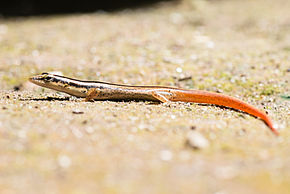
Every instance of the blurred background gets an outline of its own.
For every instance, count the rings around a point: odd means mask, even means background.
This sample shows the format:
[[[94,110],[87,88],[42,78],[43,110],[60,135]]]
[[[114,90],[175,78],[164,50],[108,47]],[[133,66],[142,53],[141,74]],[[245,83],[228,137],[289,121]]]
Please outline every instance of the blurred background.
[[[106,1],[100,0],[93,1],[89,0],[63,0],[59,1],[55,0],[44,1],[28,0],[12,0],[8,1],[5,1],[5,3],[2,3],[0,7],[0,15],[5,16],[19,16],[42,15],[52,14],[71,13],[82,13],[100,11],[100,10],[107,11],[111,11],[123,9],[127,8],[131,8],[143,6],[149,6],[155,4],[159,2],[172,1],[178,1],[176,0],[104,0]]]

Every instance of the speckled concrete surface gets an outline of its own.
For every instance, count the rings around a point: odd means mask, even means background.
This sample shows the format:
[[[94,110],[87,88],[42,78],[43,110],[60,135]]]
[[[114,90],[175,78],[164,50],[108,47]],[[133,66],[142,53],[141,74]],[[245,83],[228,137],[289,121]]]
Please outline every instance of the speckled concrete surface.
[[[270,1],[192,1],[186,0],[178,4],[164,4],[151,8],[111,13],[97,13],[93,14],[5,19],[0,19],[0,123],[0,193],[6,193],[89,193],[288,193],[290,189],[289,77],[290,69],[290,16],[289,12],[290,2],[286,0]],[[200,89],[221,92],[244,100],[268,112],[269,116],[275,121],[281,133],[280,137],[275,137],[263,122],[246,114],[219,107],[185,103],[175,103],[170,106],[148,102],[117,102],[107,101],[89,102],[35,86],[27,82],[28,76],[46,71],[60,72],[67,76],[83,79],[138,85],[161,85]],[[189,134],[194,130],[209,144],[195,148],[188,142]]]

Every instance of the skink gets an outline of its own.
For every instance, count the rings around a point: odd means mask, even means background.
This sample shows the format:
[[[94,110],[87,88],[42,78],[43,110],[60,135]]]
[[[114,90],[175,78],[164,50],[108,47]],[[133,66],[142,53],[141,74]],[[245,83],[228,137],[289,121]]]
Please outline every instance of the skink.
[[[265,113],[251,105],[236,98],[228,96],[223,94],[199,90],[193,90],[159,86],[135,86],[116,84],[108,83],[97,81],[85,81],[48,73],[42,73],[42,74],[30,77],[29,80],[33,83],[40,86],[69,94],[78,97],[84,98],[88,101],[97,100],[146,100],[164,102],[162,103],[171,102],[175,102],[179,101],[184,102],[202,103],[218,105],[228,107],[245,112],[261,119],[271,130],[274,134],[279,135],[278,131],[275,129],[271,120]]]

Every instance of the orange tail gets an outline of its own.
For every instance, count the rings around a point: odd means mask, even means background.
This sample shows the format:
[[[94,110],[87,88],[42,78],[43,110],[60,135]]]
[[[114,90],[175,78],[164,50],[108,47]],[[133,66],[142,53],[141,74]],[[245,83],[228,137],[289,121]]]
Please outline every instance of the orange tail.
[[[247,113],[257,117],[264,121],[265,123],[271,130],[274,134],[279,135],[279,133],[274,127],[272,122],[268,116],[263,112],[251,105],[236,98],[221,94],[217,93],[210,92],[197,90],[188,90],[186,91],[177,91],[175,97],[173,97],[172,101],[181,101],[188,102],[203,103],[219,105],[224,106],[243,111]]]

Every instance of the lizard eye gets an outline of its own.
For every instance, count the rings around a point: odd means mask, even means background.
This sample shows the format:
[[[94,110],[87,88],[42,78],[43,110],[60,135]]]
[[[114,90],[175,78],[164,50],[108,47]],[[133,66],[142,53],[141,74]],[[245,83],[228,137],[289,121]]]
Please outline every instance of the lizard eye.
[[[46,72],[44,72],[40,75],[48,75],[48,73]]]
[[[45,82],[46,81],[51,81],[52,79],[53,78],[49,76],[45,76],[45,74],[43,78]]]

